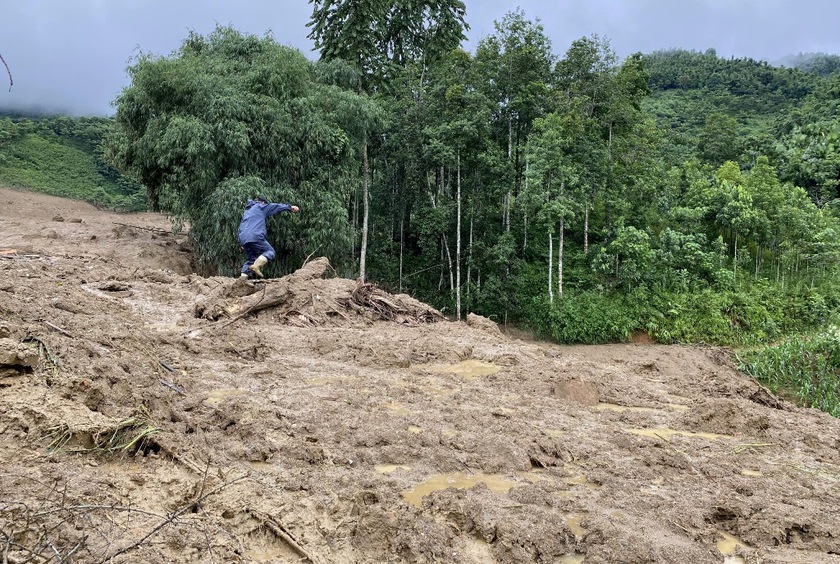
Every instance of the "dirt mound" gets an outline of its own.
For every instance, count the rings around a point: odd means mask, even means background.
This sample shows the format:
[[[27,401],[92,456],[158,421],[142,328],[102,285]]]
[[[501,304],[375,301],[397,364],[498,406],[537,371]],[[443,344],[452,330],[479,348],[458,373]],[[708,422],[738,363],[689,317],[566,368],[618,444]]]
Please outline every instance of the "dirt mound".
[[[735,370],[726,350],[707,347],[640,345],[565,347],[507,337],[489,320],[470,315],[464,323],[449,321],[425,304],[334,276],[326,259],[318,259],[282,279],[246,283],[191,274],[188,245],[156,214],[116,216],[76,202],[0,189],[0,466],[0,553],[6,562],[500,562],[839,562],[840,424],[828,415],[787,404]]]
[[[217,320],[223,317],[235,319],[264,310],[271,309],[275,320],[288,325],[307,326],[331,324],[336,325],[357,322],[390,321],[403,324],[414,325],[443,320],[444,316],[436,310],[406,295],[390,295],[370,284],[337,278],[325,280],[321,279],[331,267],[327,258],[321,257],[305,265],[290,275],[275,281],[270,280],[253,283],[242,281],[232,285],[226,280],[217,280],[218,285],[210,291],[210,295],[196,306],[196,317]]]

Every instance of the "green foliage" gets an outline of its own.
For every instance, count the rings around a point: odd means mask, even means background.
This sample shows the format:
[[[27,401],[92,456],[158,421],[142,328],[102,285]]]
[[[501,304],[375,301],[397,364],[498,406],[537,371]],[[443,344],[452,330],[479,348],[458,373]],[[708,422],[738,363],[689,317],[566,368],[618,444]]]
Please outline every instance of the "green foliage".
[[[366,98],[333,85],[341,70],[338,66],[316,68],[300,52],[277,44],[272,38],[243,35],[230,28],[219,27],[206,38],[192,33],[175,56],[164,58],[142,55],[129,70],[133,83],[117,98],[116,132],[109,140],[109,157],[116,167],[139,177],[146,187],[152,207],[193,224],[191,235],[199,263],[209,272],[231,273],[234,264],[230,242],[236,223],[233,218],[241,213],[247,193],[258,184],[265,197],[274,195],[301,206],[301,220],[294,235],[283,229],[269,234],[282,240],[283,256],[296,265],[311,252],[327,254],[339,268],[346,259],[351,238],[346,205],[358,179],[359,149],[366,132],[374,130],[381,119],[376,107]],[[317,81],[329,77],[328,85]]]
[[[791,336],[782,342],[757,349],[744,351],[738,354],[739,369],[767,385],[773,392],[786,394],[794,397],[804,405],[820,409],[836,417],[840,417],[840,333],[835,326],[830,331],[822,333]]]
[[[403,66],[422,61],[433,62],[459,46],[469,28],[465,20],[466,7],[461,0],[386,2],[382,0],[308,0],[314,9],[307,27],[312,28],[309,35],[324,60],[343,59],[359,71],[362,79],[360,89],[367,92],[388,87],[390,80]]]
[[[548,336],[557,342],[565,344],[581,343],[592,344],[627,341],[632,334],[641,328],[637,304],[626,296],[619,294],[605,294],[594,292],[584,292],[575,294],[566,294],[555,299],[554,305],[549,305],[547,298],[534,298],[528,306],[528,326],[541,335]]]

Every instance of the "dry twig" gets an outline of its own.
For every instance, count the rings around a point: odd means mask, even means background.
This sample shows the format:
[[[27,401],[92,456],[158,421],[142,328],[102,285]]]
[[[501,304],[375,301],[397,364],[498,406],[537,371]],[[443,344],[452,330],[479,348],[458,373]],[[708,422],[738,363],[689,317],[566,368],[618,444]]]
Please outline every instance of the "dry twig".
[[[176,521],[182,515],[207,498],[221,491],[229,486],[246,478],[247,474],[226,482],[215,488],[199,496],[168,516],[140,539],[132,544],[122,548],[107,556],[100,562],[103,564],[111,560],[120,555],[140,547],[143,543],[168,525]]]

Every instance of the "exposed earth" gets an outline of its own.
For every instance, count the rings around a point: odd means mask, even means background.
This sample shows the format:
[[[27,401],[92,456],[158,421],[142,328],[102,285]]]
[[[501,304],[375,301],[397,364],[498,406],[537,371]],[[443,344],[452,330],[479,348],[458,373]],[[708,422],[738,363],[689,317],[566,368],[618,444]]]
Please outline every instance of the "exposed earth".
[[[192,274],[190,247],[158,214],[113,214],[76,201],[0,188],[0,563],[63,562],[571,563],[575,562],[840,563],[840,420],[777,398],[736,370],[729,351],[713,347],[636,344],[566,347],[505,334],[488,319],[447,320],[428,305],[332,275],[327,258],[314,259],[287,278],[245,283]]]

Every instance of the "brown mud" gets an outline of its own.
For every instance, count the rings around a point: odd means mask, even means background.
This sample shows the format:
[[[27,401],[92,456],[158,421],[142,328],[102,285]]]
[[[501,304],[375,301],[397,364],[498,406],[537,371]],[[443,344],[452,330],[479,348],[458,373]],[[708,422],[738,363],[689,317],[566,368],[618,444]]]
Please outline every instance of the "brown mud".
[[[735,370],[727,349],[647,344],[563,347],[505,335],[492,322],[476,316],[454,323],[423,303],[335,277],[324,258],[287,277],[253,284],[191,274],[189,245],[157,214],[116,215],[78,202],[0,188],[0,562],[451,562],[456,563],[597,562],[840,562],[840,421],[781,400]]]

